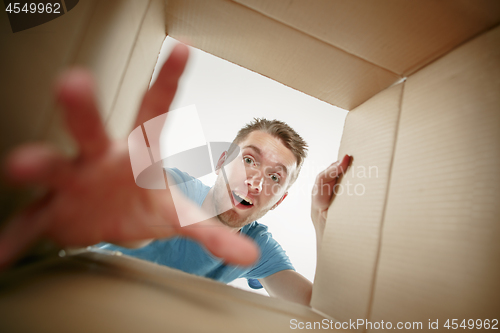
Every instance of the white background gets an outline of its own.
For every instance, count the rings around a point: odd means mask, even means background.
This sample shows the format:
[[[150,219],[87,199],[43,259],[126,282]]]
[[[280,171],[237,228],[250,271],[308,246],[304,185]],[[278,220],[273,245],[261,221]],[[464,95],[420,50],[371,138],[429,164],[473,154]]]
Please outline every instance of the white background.
[[[310,217],[310,195],[315,177],[319,172],[338,159],[338,151],[347,111],[333,106],[268,78],[199,50],[191,48],[190,59],[179,85],[179,90],[170,110],[195,104],[202,125],[206,141],[222,141],[231,142],[239,129],[256,117],[281,120],[287,123],[301,135],[309,145],[309,152],[299,177],[294,185],[290,188],[289,195],[278,208],[270,212],[258,221],[268,226],[271,233],[286,251],[297,271],[313,282],[316,266],[316,243],[314,229]],[[161,51],[157,69],[164,63],[176,41],[168,36]],[[237,287],[267,295],[264,289],[256,291],[248,287],[245,279],[239,279],[230,284]],[[211,175],[201,179],[205,184],[212,186],[215,178]],[[155,69],[153,82],[157,73]]]

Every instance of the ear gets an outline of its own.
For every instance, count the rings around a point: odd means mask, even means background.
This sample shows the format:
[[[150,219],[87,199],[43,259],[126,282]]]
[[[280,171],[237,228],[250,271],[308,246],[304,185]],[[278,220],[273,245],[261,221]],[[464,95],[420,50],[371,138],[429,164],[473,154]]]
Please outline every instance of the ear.
[[[273,210],[280,205],[287,196],[288,194],[288,192],[286,192],[279,200],[271,209],[272,210]]]
[[[221,155],[218,161],[216,167],[215,172],[218,176],[220,169],[226,160],[227,158],[227,151],[224,151]]]

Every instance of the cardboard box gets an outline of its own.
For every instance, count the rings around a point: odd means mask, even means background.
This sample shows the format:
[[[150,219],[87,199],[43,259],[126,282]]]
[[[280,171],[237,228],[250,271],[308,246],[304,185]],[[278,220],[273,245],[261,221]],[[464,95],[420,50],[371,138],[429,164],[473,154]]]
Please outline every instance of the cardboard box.
[[[247,294],[190,276],[180,283],[178,271],[91,253],[44,263],[19,273],[23,280],[7,279],[10,287],[0,296],[0,308],[5,326],[44,329],[49,311],[36,315],[32,322],[22,322],[23,309],[38,309],[49,295],[55,295],[53,312],[65,314],[61,331],[94,329],[136,331],[139,324],[152,330],[195,331],[288,331],[291,318],[310,322],[335,319],[341,323],[363,319],[372,322],[422,322],[422,330],[437,319],[441,330],[448,319],[500,319],[500,212],[499,203],[500,173],[500,3],[496,1],[335,1],[189,0],[135,2],[137,1],[84,1],[64,16],[14,39],[2,25],[2,80],[1,99],[3,108],[2,153],[19,142],[47,138],[66,146],[46,87],[58,71],[72,64],[82,64],[96,71],[108,130],[115,137],[125,136],[130,127],[139,98],[146,89],[162,39],[166,34],[318,98],[349,110],[339,155],[352,154],[354,174],[347,173],[343,180],[365,185],[364,197],[337,196],[330,209],[315,279],[311,309]],[[361,178],[355,172],[376,167],[377,175]],[[126,293],[130,289],[142,300],[142,311]],[[98,303],[101,310],[114,309],[105,315],[87,310]],[[85,297],[78,288],[86,288],[92,297]],[[373,331],[377,329],[363,326],[357,330]],[[197,316],[205,322],[188,320]],[[170,309],[171,315],[157,309]],[[19,121],[31,116],[32,122]],[[65,306],[70,299],[74,307]]]

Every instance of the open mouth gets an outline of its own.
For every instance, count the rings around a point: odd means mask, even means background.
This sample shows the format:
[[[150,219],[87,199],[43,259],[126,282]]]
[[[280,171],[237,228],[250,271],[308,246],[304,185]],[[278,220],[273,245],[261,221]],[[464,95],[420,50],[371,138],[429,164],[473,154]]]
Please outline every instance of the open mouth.
[[[234,203],[234,206],[240,209],[248,209],[252,207],[253,206],[253,202],[248,198],[242,196],[233,191],[231,191]]]

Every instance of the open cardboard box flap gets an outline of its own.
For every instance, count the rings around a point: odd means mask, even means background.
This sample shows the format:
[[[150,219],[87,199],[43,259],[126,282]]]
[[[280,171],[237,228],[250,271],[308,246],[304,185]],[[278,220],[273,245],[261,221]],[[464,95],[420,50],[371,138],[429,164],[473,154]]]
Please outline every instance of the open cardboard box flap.
[[[175,0],[167,2],[167,34],[205,51],[271,78],[293,88],[344,109],[351,110],[386,88],[445,54],[476,35],[487,30],[500,22],[500,2],[493,0],[469,1],[367,1],[317,1],[313,3],[307,1],[221,0]]]

